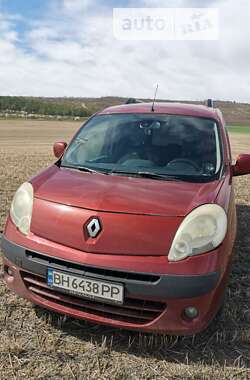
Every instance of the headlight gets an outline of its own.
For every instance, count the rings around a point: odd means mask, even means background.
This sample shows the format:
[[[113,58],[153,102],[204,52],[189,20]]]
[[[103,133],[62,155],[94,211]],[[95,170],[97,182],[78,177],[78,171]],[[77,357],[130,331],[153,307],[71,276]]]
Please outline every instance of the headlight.
[[[33,188],[30,183],[26,182],[27,183],[22,184],[16,192],[13,199],[11,206],[10,213],[11,218],[13,222],[16,226],[24,235],[28,235],[30,228],[32,214],[33,204]]]
[[[215,204],[207,204],[199,207],[192,211],[182,222],[175,236],[168,257],[169,261],[178,261],[187,257],[204,253],[214,249],[220,245],[224,239],[227,231],[227,217],[223,208]]]

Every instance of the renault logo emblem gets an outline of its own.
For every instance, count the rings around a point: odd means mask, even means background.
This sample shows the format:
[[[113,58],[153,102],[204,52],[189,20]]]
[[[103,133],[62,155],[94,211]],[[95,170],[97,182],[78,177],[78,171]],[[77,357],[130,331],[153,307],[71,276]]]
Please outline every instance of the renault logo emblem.
[[[98,218],[92,218],[94,219],[90,220],[86,226],[87,231],[89,236],[92,238],[93,238],[97,237],[99,233],[100,233],[102,229],[100,221]]]

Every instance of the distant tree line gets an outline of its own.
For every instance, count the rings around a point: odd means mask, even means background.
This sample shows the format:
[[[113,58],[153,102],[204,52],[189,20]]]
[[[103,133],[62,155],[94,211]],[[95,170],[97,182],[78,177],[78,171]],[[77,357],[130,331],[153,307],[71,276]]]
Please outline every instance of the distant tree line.
[[[0,96],[0,112],[4,112],[17,113],[24,112],[30,114],[51,115],[56,116],[87,117],[93,113],[93,109],[92,111],[79,104],[74,104],[73,102],[65,101],[56,101],[46,100],[46,98],[36,98],[20,97]]]

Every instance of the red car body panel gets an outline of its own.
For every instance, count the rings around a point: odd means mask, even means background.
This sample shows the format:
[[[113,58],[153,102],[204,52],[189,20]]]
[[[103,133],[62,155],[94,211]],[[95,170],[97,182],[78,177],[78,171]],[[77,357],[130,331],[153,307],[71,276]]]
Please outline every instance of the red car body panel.
[[[96,211],[103,211],[117,213],[145,215],[172,216],[184,216],[197,206],[204,203],[213,203],[223,182],[221,181],[216,181],[208,183],[196,183],[170,182],[158,181],[140,178],[113,176],[108,176],[100,174],[93,176],[89,173],[84,173],[69,169],[59,168],[55,165],[31,180],[34,187],[35,197],[53,202]]]
[[[215,272],[222,268],[225,269],[228,259],[227,255],[225,256],[220,253],[228,249],[228,256],[231,254],[230,248],[232,244],[232,239],[235,237],[228,233],[226,238],[224,244],[217,249],[211,252],[187,258],[179,262],[169,262],[166,255],[162,256],[125,255],[101,254],[94,254],[81,250],[74,249],[41,237],[31,233],[26,237],[19,232],[13,224],[10,218],[8,218],[4,235],[9,240],[16,244],[36,252],[43,252],[44,254],[54,256],[64,260],[70,259],[71,261],[82,264],[95,265],[115,269],[122,269],[134,272],[143,272],[163,274],[192,275],[201,275],[212,272]]]
[[[16,229],[9,216],[4,233],[7,248],[12,243],[15,250],[24,256],[12,258],[8,248],[4,249],[5,280],[8,286],[21,296],[49,309],[94,322],[107,324],[118,327],[183,335],[195,333],[204,329],[215,315],[222,302],[230,267],[236,231],[236,215],[232,177],[230,147],[224,128],[224,121],[219,111],[201,106],[169,104],[159,104],[155,106],[155,113],[185,115],[212,118],[216,120],[219,126],[223,148],[224,173],[221,179],[206,183],[166,182],[147,179],[84,173],[69,169],[60,168],[54,165],[31,179],[34,190],[34,202],[30,235],[25,236]],[[74,298],[58,292],[52,294],[41,275],[34,276],[33,270],[28,269],[22,270],[24,262],[28,265],[32,260],[34,267],[44,265],[43,258],[49,265],[67,263],[71,265],[86,266],[92,270],[100,268],[107,271],[124,271],[128,274],[155,275],[171,281],[171,288],[160,294],[145,293],[138,281],[134,293],[125,281],[126,296],[131,303],[144,301],[140,316],[140,322],[136,323],[133,318],[138,317],[139,304],[133,310],[127,305],[116,309],[110,306],[90,305],[83,300]],[[222,244],[216,250],[175,262],[168,261],[168,253],[177,230],[184,217],[195,208],[206,203],[216,203],[225,209],[228,219],[228,231]],[[185,278],[190,281],[204,275],[204,280],[211,275],[217,274],[217,279],[213,287],[199,295],[189,296],[177,297],[173,296],[175,284]],[[125,113],[151,113],[151,107],[148,103],[108,108],[98,114]],[[103,227],[101,233],[94,239],[90,239],[85,232],[85,225],[92,217],[99,217]],[[199,311],[198,317],[191,321],[183,315],[184,307],[195,306]],[[147,302],[152,303],[148,307],[154,317],[142,320],[147,313]],[[8,267],[13,271],[13,277],[8,274]],[[147,289],[155,288],[152,284]],[[159,285],[160,280],[154,284]]]
[[[220,111],[216,109],[207,107],[202,105],[198,105],[175,103],[155,103],[154,112],[156,114],[182,115],[187,116],[202,117],[215,119],[220,122],[221,118]],[[128,113],[134,113],[138,114],[140,113],[144,114],[148,113],[152,113],[152,104],[148,103],[141,103],[139,104],[121,105],[109,107],[98,113],[98,115],[112,114],[119,113],[117,114]]]
[[[31,232],[37,235],[68,246],[90,252],[114,254],[137,255],[167,255],[172,243],[175,234],[184,216],[200,204],[213,203],[219,190],[222,185],[223,181],[218,181],[211,183],[159,182],[152,180],[96,174],[83,173],[54,166],[36,178],[32,180],[36,197],[34,205]],[[83,234],[83,228],[92,216],[99,216],[103,223],[103,231],[94,241]],[[62,223],[67,233],[61,234]]]

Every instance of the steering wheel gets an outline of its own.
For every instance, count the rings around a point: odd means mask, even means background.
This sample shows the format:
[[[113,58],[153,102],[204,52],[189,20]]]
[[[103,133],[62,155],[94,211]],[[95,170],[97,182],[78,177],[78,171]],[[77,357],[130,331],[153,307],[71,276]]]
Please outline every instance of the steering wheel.
[[[193,167],[195,170],[200,171],[200,167],[193,161],[189,159],[179,158],[177,159],[175,159],[171,161],[167,164],[167,166],[175,164],[186,164]]]

